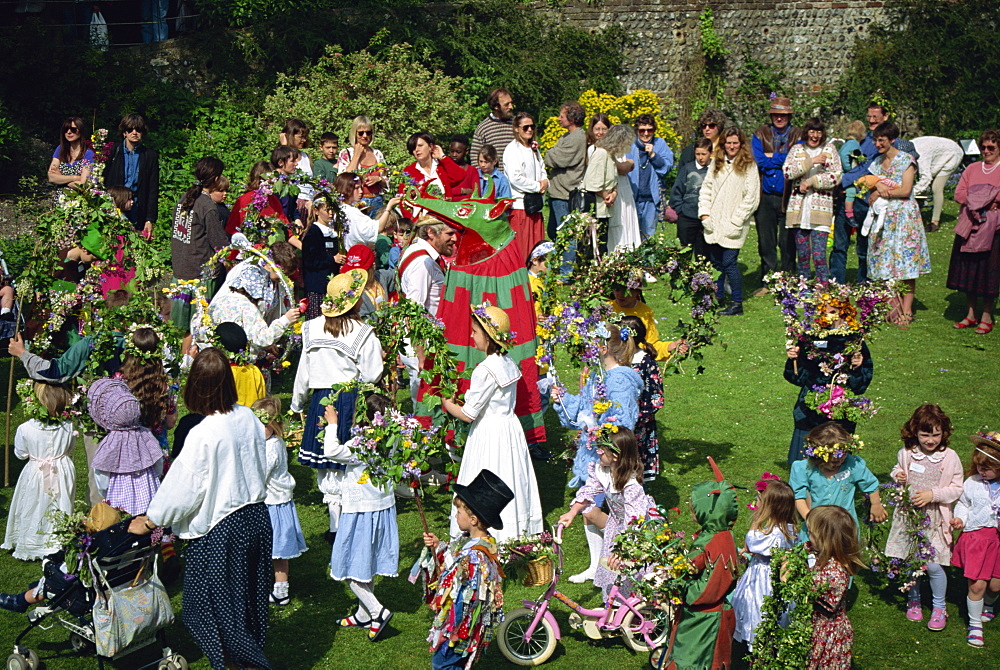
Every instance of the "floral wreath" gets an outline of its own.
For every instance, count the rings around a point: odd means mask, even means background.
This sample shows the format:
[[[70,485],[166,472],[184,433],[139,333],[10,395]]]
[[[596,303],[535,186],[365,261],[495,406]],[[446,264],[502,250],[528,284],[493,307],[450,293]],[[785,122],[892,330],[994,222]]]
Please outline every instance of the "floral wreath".
[[[16,387],[16,391],[21,400],[24,411],[29,419],[34,419],[46,425],[57,425],[67,421],[72,421],[81,412],[72,405],[67,405],[60,416],[52,416],[36,397],[34,387],[34,380],[26,378],[18,381]]]
[[[265,426],[269,425],[276,417],[274,416],[267,410],[258,408],[252,410],[257,419]]]
[[[140,359],[145,363],[149,363],[153,359],[166,360],[167,356],[166,347],[166,336],[162,329],[150,323],[135,323],[129,327],[127,336],[124,339],[123,354],[128,355],[132,355]],[[148,329],[153,330],[157,337],[157,343],[156,348],[152,351],[147,351],[141,350],[134,344],[133,337],[135,332],[140,329]]]
[[[763,493],[772,481],[781,481],[781,476],[768,472],[764,472],[756,484],[755,487],[759,495]],[[755,501],[747,504],[747,509],[754,511],[758,509]]]
[[[588,439],[594,448],[607,449],[617,454],[620,453],[620,449],[612,443],[612,436],[620,431],[620,426],[609,421],[606,421],[588,432]]]
[[[499,326],[489,315],[485,308],[493,306],[491,302],[487,300],[480,304],[473,307],[472,312],[484,325],[488,325],[491,330],[488,330],[487,335],[492,339],[505,348],[515,345],[516,333],[513,331],[506,332],[501,331]]]
[[[326,294],[321,303],[321,311],[334,311],[343,313],[349,310],[357,300],[367,283],[368,275],[368,271],[362,271],[356,272],[352,271],[348,273],[351,277],[351,282],[347,289],[334,298]],[[336,275],[331,275],[328,280],[332,280]]]
[[[844,458],[849,455],[858,453],[864,448],[864,442],[856,435],[851,435],[847,442],[837,443],[830,445],[819,445],[807,440],[804,453],[808,458],[820,459],[828,463],[832,458],[837,459]]]

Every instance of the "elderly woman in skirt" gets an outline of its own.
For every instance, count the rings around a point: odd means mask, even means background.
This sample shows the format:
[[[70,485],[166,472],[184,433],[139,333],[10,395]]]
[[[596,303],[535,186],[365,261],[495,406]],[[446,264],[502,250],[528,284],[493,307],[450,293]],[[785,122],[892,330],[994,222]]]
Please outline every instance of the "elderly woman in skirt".
[[[266,456],[264,427],[249,408],[236,404],[237,392],[228,359],[222,351],[211,347],[199,353],[192,366],[183,396],[188,410],[206,417],[188,433],[184,448],[167,473],[145,516],[134,518],[128,532],[144,535],[158,526],[171,526],[176,534],[189,541],[183,591],[183,620],[214,670],[221,670],[229,666],[269,669],[270,665],[263,652],[268,622],[268,598],[272,578],[271,569],[272,529],[266,505]]]

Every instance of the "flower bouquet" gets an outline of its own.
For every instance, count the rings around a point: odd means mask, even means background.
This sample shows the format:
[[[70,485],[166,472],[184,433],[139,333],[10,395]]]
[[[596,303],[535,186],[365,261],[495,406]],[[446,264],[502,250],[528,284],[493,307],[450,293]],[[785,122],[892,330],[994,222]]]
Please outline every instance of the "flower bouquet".
[[[926,510],[913,505],[908,485],[891,482],[880,485],[882,501],[893,508],[893,519],[902,521],[905,528],[905,537],[910,550],[905,558],[887,556],[885,552],[885,524],[864,523],[863,532],[871,571],[887,582],[899,582],[899,591],[906,593],[926,571],[926,564],[933,561],[936,552],[929,538],[932,526],[930,517]]]
[[[523,586],[538,586],[549,583],[552,579],[556,555],[553,534],[547,530],[541,533],[534,535],[525,535],[507,540],[498,546],[498,559],[508,576],[512,575],[523,576]]]
[[[668,604],[675,605],[680,604],[682,593],[687,586],[684,577],[695,573],[695,566],[688,557],[690,548],[685,532],[671,529],[670,520],[680,515],[678,508],[672,508],[667,515],[662,509],[652,510],[648,516],[638,518],[615,538],[612,552],[618,556],[621,562],[620,573],[631,575],[633,589],[647,603],[654,605]]]
[[[796,275],[773,273],[765,279],[782,313],[786,329],[786,348],[799,347],[800,353],[793,366],[797,375],[799,360],[815,361],[821,373],[831,379],[828,383],[812,388],[806,398],[808,405],[831,420],[848,419],[856,422],[874,416],[879,409],[869,398],[855,395],[847,386],[849,369],[853,355],[861,351],[863,342],[870,341],[885,323],[898,291],[897,282],[878,280],[861,285],[843,285],[833,282],[807,279]],[[830,338],[843,339],[843,348],[827,348]]]

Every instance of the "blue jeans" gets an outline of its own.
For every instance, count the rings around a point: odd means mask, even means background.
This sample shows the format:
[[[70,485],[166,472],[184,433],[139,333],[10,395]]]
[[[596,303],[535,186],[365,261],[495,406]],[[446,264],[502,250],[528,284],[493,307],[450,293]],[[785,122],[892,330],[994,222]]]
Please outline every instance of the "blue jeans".
[[[384,200],[382,194],[364,198],[360,201],[369,207],[367,214],[370,218],[375,218],[384,206]]]
[[[849,225],[844,203],[840,201],[836,207],[833,248],[830,254],[829,265],[830,278],[841,284],[847,284],[846,274],[847,258],[850,245]],[[868,279],[867,274],[868,237],[861,235],[861,229],[869,208],[867,201],[857,198],[854,202],[854,220],[857,226],[856,233],[857,238],[856,249],[858,260],[857,283],[865,283]]]
[[[142,0],[141,7],[141,17],[142,23],[141,28],[142,42],[147,43],[165,41],[168,37],[168,29],[166,19],[169,0]]]
[[[724,303],[725,294],[724,290],[725,278],[729,278],[733,302],[743,302],[742,289],[742,278],[738,264],[739,249],[724,248],[716,244],[708,244],[707,249],[710,261],[715,269],[720,272],[717,284],[716,296],[720,304]]]
[[[438,649],[432,656],[432,661],[431,665],[433,670],[463,670],[468,659],[455,651],[450,647],[447,641],[444,641]]]
[[[653,236],[656,232],[658,220],[658,205],[651,200],[638,199],[636,202],[641,238],[644,240],[649,237]]]

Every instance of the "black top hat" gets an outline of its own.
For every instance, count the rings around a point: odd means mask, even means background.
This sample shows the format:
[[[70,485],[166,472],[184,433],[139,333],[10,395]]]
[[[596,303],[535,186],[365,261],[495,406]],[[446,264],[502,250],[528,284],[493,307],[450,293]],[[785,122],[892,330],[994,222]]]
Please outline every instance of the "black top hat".
[[[496,474],[489,470],[483,468],[471,483],[467,485],[453,484],[455,494],[465,502],[470,509],[488,528],[503,529],[500,513],[514,497],[513,492]]]
[[[215,334],[222,348],[230,354],[236,354],[247,348],[248,339],[244,329],[238,324],[234,322],[224,322],[215,327]]]

